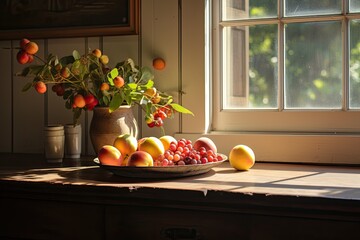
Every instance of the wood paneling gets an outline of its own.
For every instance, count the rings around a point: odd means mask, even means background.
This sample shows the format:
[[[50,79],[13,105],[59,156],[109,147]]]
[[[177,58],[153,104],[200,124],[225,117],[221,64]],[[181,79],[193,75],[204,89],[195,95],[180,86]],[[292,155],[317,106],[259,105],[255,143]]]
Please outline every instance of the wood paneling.
[[[11,41],[0,41],[0,66],[1,70],[0,85],[1,83],[0,92],[0,107],[1,111],[0,124],[0,129],[2,137],[0,139],[0,151],[5,152],[12,152],[12,139],[13,141],[12,134],[12,75],[11,62],[12,60]]]
[[[153,0],[149,1],[142,1],[141,24],[141,46],[142,66],[152,66],[152,60],[157,57],[160,57],[164,59],[166,63],[166,68],[160,71],[154,70],[154,74],[155,86],[159,89],[173,95],[175,101],[179,101],[178,94],[178,88],[180,79],[179,72],[179,34],[178,1],[158,0]],[[164,127],[166,135],[172,135],[179,130],[179,114],[175,114],[173,119],[164,121]],[[148,128],[145,122],[143,122],[142,127],[144,136],[161,136],[163,132],[158,128]]]
[[[186,44],[194,45],[200,43],[196,39],[203,34],[197,32],[203,21],[203,1],[194,5],[194,10],[190,5],[195,1],[161,0],[147,0],[141,2],[141,20],[140,35],[122,36],[103,36],[87,38],[73,38],[37,39],[40,49],[40,56],[50,52],[59,56],[70,55],[75,48],[81,53],[85,53],[89,49],[99,48],[110,57],[110,64],[114,63],[129,57],[133,58],[142,66],[152,67],[152,60],[156,57],[163,57],[166,62],[166,68],[161,71],[154,70],[155,83],[158,88],[173,95],[175,101],[182,103],[186,106],[192,97],[203,99],[203,93],[189,87],[194,84],[198,89],[203,82],[203,76],[198,72],[203,72],[202,56],[197,56],[198,52],[196,45],[190,48],[184,47],[180,40],[182,30],[186,36]],[[14,77],[15,73],[25,67],[16,62],[16,50],[12,51],[2,49],[0,70],[2,78],[2,86],[0,90],[2,115],[1,113],[0,131],[4,134],[0,141],[0,152],[37,153],[43,153],[43,126],[47,123],[60,123],[64,124],[72,122],[72,111],[65,109],[63,100],[57,96],[50,89],[46,95],[39,95],[32,89],[25,93],[20,92],[26,81],[21,77]],[[81,121],[83,132],[82,154],[94,154],[88,135],[88,130],[92,115],[90,111],[81,116]],[[135,109],[141,129],[141,136],[162,136],[162,131],[158,128],[149,129],[142,121],[143,116],[142,112]],[[180,130],[180,114],[176,114],[173,119],[165,121],[165,134],[173,135]],[[186,100],[179,99],[179,86],[185,82]],[[185,116],[187,129],[194,130],[190,126],[195,122],[193,117]],[[182,14],[179,6],[181,2],[186,3],[186,9]],[[190,109],[198,113],[201,122],[203,122],[202,110]],[[0,41],[0,46],[9,46],[11,41]],[[184,21],[188,14],[190,19],[185,22],[182,29],[180,21]],[[13,45],[17,47],[19,40],[14,40]],[[188,27],[192,28],[190,32],[183,30]],[[182,53],[185,57],[181,62]],[[187,52],[180,51],[182,47]],[[198,13],[194,16],[193,10]]]

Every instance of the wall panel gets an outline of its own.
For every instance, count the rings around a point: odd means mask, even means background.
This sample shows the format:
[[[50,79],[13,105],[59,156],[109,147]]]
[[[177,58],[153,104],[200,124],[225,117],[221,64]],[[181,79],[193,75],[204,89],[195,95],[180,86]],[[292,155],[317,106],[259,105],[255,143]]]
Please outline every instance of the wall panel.
[[[1,74],[0,81],[1,85],[1,89],[0,100],[0,107],[1,111],[0,124],[0,130],[1,134],[0,143],[0,152],[11,152],[12,150],[12,89],[12,65],[11,67],[12,62],[11,57],[12,52],[10,48],[11,46],[11,41],[0,41],[0,52]]]
[[[43,153],[43,129],[45,122],[45,113],[44,109],[45,99],[45,95],[39,94],[32,88],[26,92],[22,92],[23,86],[28,82],[33,80],[32,78],[28,78],[15,76],[13,78],[13,120],[13,151],[17,153]],[[17,63],[16,58],[16,51],[14,51],[12,56],[13,72],[14,75],[22,70],[25,66]],[[39,50],[38,55],[42,57],[44,56],[44,40],[38,40]],[[18,46],[18,41],[13,41],[14,48]]]
[[[174,100],[178,102],[179,80],[179,15],[178,0],[154,0],[150,1],[142,1],[141,23],[142,65],[152,67],[152,60],[157,57],[160,57],[164,59],[166,63],[166,68],[160,71],[154,70],[155,82],[156,86],[161,90],[174,96]],[[176,114],[173,119],[164,121],[164,127],[166,135],[172,135],[179,130],[179,114]],[[145,136],[161,136],[163,132],[158,128],[148,128],[145,122],[142,123],[144,137]]]
[[[205,77],[205,63],[204,65],[205,47],[204,29],[205,23],[205,1],[201,0],[194,1],[192,0],[182,0],[182,57],[181,61],[182,77],[182,86],[185,93],[182,99],[183,105],[189,107],[195,115],[195,117],[188,115],[182,115],[182,132],[187,133],[194,133],[205,132],[204,128],[206,115],[204,107],[206,99],[206,91],[205,87],[207,83]]]

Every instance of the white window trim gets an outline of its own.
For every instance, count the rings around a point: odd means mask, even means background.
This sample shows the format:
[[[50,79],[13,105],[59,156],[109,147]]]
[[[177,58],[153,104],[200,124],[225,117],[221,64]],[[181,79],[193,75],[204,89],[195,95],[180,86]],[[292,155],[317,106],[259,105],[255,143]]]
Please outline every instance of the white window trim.
[[[248,131],[244,131],[240,132],[231,130],[219,132],[211,130],[212,122],[211,116],[212,111],[211,107],[213,99],[210,95],[211,87],[203,91],[194,92],[189,91],[182,100],[186,106],[194,111],[196,120],[192,116],[181,115],[181,133],[174,134],[176,138],[185,138],[194,140],[201,136],[208,136],[215,142],[218,147],[218,151],[227,155],[234,146],[240,144],[245,144],[251,147],[255,151],[256,161],[269,162],[287,162],[333,164],[360,164],[360,118],[358,112],[351,112],[349,118],[339,119],[346,122],[347,130],[330,129],[326,127],[326,123],[318,122],[319,126],[314,126],[318,131],[303,133],[287,131],[279,131],[270,124],[260,132]],[[204,89],[211,81],[211,74],[205,74],[205,69],[211,69],[204,66],[204,69],[199,68],[198,59],[194,59],[189,56],[205,55],[205,50],[199,46],[211,44],[211,38],[205,38],[192,39],[191,43],[198,48],[190,47],[184,41],[182,52],[182,57],[187,59],[182,64],[183,77],[182,81],[184,91],[187,92],[187,88],[191,88]],[[192,33],[196,27],[199,32],[203,31],[203,22],[199,21],[199,15],[191,14],[195,11],[199,12],[209,6],[210,0],[205,0],[203,2],[187,0],[183,1],[182,14],[188,18],[183,24],[183,38]],[[204,76],[196,81],[187,78],[187,76]],[[208,57],[217,53],[211,52],[203,63],[212,64]],[[353,118],[358,119],[358,123],[352,124],[348,124]],[[300,117],[290,111],[294,118]],[[189,24],[193,28],[186,28]],[[191,29],[191,32],[187,32],[187,29]],[[336,111],[332,115],[337,116]],[[211,17],[204,14],[202,17],[206,16]]]

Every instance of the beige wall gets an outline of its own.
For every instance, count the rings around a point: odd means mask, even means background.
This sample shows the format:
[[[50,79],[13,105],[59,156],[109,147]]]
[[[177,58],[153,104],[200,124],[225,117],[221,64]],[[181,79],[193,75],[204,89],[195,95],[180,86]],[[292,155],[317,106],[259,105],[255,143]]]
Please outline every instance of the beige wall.
[[[204,76],[204,0],[143,0],[141,4],[141,28],[140,35],[124,36],[104,36],[85,38],[42,39],[36,40],[40,47],[40,56],[44,55],[44,49],[59,56],[69,55],[74,48],[83,53],[89,48],[101,48],[110,58],[110,64],[115,63],[127,57],[132,57],[141,65],[151,66],[152,59],[159,56],[165,58],[167,66],[163,71],[154,71],[156,84],[159,89],[173,94],[176,100],[187,106],[195,101],[202,103],[205,94],[203,90]],[[31,153],[43,153],[43,126],[47,123],[60,123],[65,124],[72,121],[72,111],[65,109],[63,100],[50,91],[44,95],[40,95],[32,90],[25,92],[20,91],[26,82],[32,80],[14,76],[24,67],[16,62],[16,50],[10,50],[9,48],[18,46],[19,39],[0,41],[0,70],[1,74],[0,103],[1,114],[0,121],[0,152]],[[196,132],[204,123],[204,110],[199,108],[191,109],[196,115],[196,122],[194,117],[176,115],[174,119],[165,121],[165,133],[172,135],[179,132]],[[81,122],[83,129],[83,140],[82,153],[87,154],[94,154],[88,135],[88,129],[92,116],[92,112],[81,115]],[[142,137],[151,135],[160,136],[161,132],[158,128],[152,129],[147,128],[142,121],[142,116],[137,115],[142,131]],[[181,90],[187,93],[181,98],[178,93]]]

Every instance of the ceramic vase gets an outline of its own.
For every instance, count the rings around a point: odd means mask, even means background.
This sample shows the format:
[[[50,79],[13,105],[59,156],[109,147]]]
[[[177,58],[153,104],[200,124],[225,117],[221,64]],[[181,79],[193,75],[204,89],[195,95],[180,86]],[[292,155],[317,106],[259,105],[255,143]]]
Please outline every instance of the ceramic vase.
[[[119,135],[127,133],[132,135],[137,138],[138,134],[138,125],[133,113],[132,107],[125,105],[127,106],[121,106],[116,110],[110,114],[108,107],[94,107],[93,117],[91,121],[90,128],[90,137],[94,150],[97,155],[102,146],[107,145],[113,145],[115,138]]]

